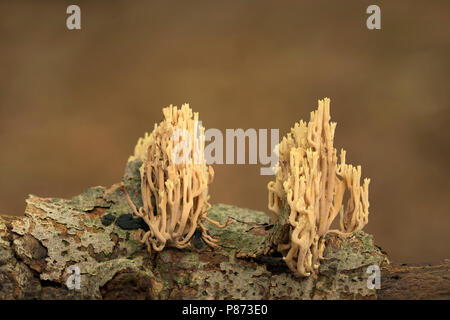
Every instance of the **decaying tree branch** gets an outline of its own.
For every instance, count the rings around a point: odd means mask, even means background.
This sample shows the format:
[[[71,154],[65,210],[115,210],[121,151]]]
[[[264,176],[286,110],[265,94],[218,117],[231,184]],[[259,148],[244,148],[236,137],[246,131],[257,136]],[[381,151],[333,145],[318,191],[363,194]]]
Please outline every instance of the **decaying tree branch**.
[[[290,271],[279,255],[271,254],[250,256],[248,252],[258,252],[267,242],[267,235],[280,226],[270,227],[268,217],[265,213],[224,205],[214,205],[207,215],[223,224],[229,218],[234,222],[222,230],[205,221],[212,237],[218,237],[220,248],[213,249],[204,243],[201,230],[197,231],[191,239],[191,246],[185,249],[169,248],[149,255],[144,245],[134,240],[133,235],[137,229],[144,229],[148,226],[139,218],[134,217],[121,189],[122,183],[109,188],[94,187],[69,200],[29,196],[24,217],[0,216],[0,299],[377,299],[446,299],[450,298],[450,283],[449,260],[436,265],[412,266],[390,264],[384,252],[374,245],[372,236],[360,231],[344,238],[331,234],[326,237],[325,259],[321,264],[317,276],[301,278]],[[140,200],[138,184],[140,163],[136,160],[128,163],[123,183],[131,198],[138,204]],[[372,265],[381,266],[381,290],[369,289],[367,285],[367,268]],[[67,283],[75,283],[72,265],[80,271],[80,288],[69,290]]]

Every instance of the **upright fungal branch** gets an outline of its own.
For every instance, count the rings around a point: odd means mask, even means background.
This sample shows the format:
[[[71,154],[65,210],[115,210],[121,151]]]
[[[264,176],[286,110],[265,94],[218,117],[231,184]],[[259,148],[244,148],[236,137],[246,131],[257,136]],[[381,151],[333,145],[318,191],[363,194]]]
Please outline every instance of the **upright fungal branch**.
[[[208,191],[208,184],[212,182],[214,172],[211,166],[207,166],[204,157],[204,129],[198,120],[198,113],[193,113],[188,104],[184,104],[180,109],[171,105],[163,109],[164,119],[159,125],[155,124],[155,128],[151,134],[140,138],[135,148],[135,153],[130,160],[140,159],[143,163],[140,168],[141,184],[141,191],[143,206],[138,210],[125,191],[127,199],[135,215],[142,217],[149,227],[149,231],[138,230],[136,237],[141,243],[146,243],[148,250],[161,251],[166,245],[181,248],[187,247],[197,227],[201,228],[203,241],[212,246],[216,246],[217,240],[208,235],[206,227],[201,223],[206,220],[221,228],[226,226],[210,219],[206,215],[210,207]]]
[[[336,150],[333,145],[336,123],[330,122],[330,99],[319,100],[318,110],[311,112],[309,124],[302,121],[296,123],[289,134],[283,138],[278,146],[279,164],[277,168],[275,181],[268,183],[269,196],[268,206],[278,220],[286,207],[288,211],[289,236],[275,244],[278,251],[282,253],[286,262],[290,269],[305,277],[317,272],[324,249],[324,236],[330,232],[337,232],[344,235],[360,230],[367,224],[369,212],[368,190],[370,179],[364,179],[364,184],[360,186],[361,166],[355,167],[345,163],[345,151],[341,149],[339,165]],[[340,215],[340,230],[330,230],[330,226],[338,214]],[[346,189],[349,193],[348,201],[345,207],[342,203]]]

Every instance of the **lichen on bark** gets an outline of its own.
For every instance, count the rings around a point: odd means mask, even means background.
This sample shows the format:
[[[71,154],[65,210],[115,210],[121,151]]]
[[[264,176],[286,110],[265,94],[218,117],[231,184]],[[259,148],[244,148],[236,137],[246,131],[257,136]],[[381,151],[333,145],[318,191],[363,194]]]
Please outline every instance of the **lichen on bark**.
[[[339,298],[342,294],[346,297],[373,297],[376,293],[361,286],[355,287],[354,282],[356,276],[362,284],[366,275],[361,268],[369,263],[381,263],[385,258],[364,234],[359,234],[344,240],[333,238],[327,254],[328,261],[323,264],[324,274],[317,278],[301,279],[289,271],[280,261],[280,257],[267,257],[263,259],[240,259],[235,256],[240,250],[263,243],[268,230],[268,218],[264,213],[227,205],[213,205],[210,215],[221,222],[230,218],[234,221],[227,229],[220,229],[211,225],[210,234],[219,238],[220,248],[214,250],[204,244],[198,235],[193,237],[191,248],[182,250],[169,248],[149,256],[142,244],[132,240],[133,230],[125,230],[113,223],[105,227],[100,220],[106,214],[127,214],[124,197],[118,184],[110,188],[95,187],[84,192],[74,200],[69,200],[29,196],[24,218],[0,218],[0,274],[2,286],[0,291],[2,299],[40,298],[79,299],[124,298],[169,299],[179,298],[202,299],[277,299],[284,298],[305,299]],[[66,272],[70,265],[77,265],[81,271],[81,290],[69,290],[65,285],[70,274]],[[357,252],[345,255],[340,248]],[[338,277],[335,271],[345,271]],[[129,283],[141,283],[137,288]],[[117,292],[111,295],[112,287]]]
[[[367,287],[367,267],[374,264],[380,266],[385,274],[389,274],[390,266],[385,254],[374,244],[372,236],[360,231],[344,238],[334,234],[327,235],[324,258],[316,275],[303,279],[289,270],[280,255],[265,249],[269,239],[280,226],[271,226],[265,213],[223,204],[213,205],[209,213],[211,218],[222,223],[229,219],[234,222],[226,228],[221,229],[212,224],[208,225],[210,235],[218,239],[219,248],[213,249],[204,243],[200,233],[196,232],[191,240],[191,246],[185,249],[169,248],[149,255],[144,245],[132,239],[136,229],[146,225],[133,216],[121,188],[123,184],[132,199],[139,199],[139,188],[136,177],[138,164],[128,162],[123,182],[109,187],[93,187],[70,199],[43,198],[32,195],[28,199],[24,217],[14,217],[0,216],[0,299],[370,299],[377,298],[379,291]],[[74,265],[78,266],[81,272],[81,290],[70,290],[65,284],[70,275],[67,268]],[[402,288],[386,275],[390,287],[395,289],[397,298]],[[448,262],[446,272],[439,284],[444,286],[448,271]],[[382,291],[383,297],[389,297],[389,291]]]

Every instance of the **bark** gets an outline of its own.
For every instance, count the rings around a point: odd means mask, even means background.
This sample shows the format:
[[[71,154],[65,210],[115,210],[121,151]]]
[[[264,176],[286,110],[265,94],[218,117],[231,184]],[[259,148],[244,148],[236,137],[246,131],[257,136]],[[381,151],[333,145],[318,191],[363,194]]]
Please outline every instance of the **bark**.
[[[207,216],[222,223],[229,218],[234,222],[226,228],[220,229],[205,222],[211,235],[219,239],[219,248],[212,249],[201,240],[201,232],[195,234],[191,241],[191,248],[180,250],[169,247],[160,252],[149,254],[143,244],[132,239],[137,229],[146,227],[142,220],[132,216],[119,183],[109,188],[97,187],[90,188],[69,200],[31,196],[26,201],[25,217],[0,216],[0,299],[378,299],[450,299],[450,283],[449,260],[433,265],[409,266],[390,263],[385,253],[374,244],[372,236],[363,232],[357,232],[346,238],[330,234],[326,240],[325,259],[321,263],[318,275],[305,278],[298,277],[289,270],[280,256],[264,249],[267,243],[271,243],[277,226],[270,226],[268,216],[261,212],[225,205],[214,205]],[[139,163],[129,163],[123,182],[132,199],[138,203],[139,199],[136,174]],[[381,289],[368,289],[367,281],[371,274],[367,273],[368,266],[377,265],[381,268]],[[80,288],[68,289],[67,282],[74,284],[73,265],[80,271]]]

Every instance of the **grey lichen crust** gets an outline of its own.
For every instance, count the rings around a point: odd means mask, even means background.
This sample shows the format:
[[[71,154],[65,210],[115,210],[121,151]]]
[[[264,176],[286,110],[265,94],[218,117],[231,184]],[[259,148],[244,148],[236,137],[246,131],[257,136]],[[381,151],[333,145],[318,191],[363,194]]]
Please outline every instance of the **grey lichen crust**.
[[[347,299],[376,298],[376,291],[367,288],[367,266],[387,263],[386,257],[374,244],[371,236],[359,231],[344,239],[336,235],[327,235],[325,254],[317,276],[301,278],[290,271],[280,257],[269,254],[251,257],[241,252],[253,252],[265,244],[271,228],[268,217],[264,213],[228,205],[214,205],[207,216],[222,223],[229,219],[234,222],[222,230],[211,224],[207,226],[211,236],[218,238],[220,248],[212,249],[203,242],[200,231],[193,236],[190,248],[183,249],[167,248],[160,252],[149,255],[143,245],[132,239],[137,227],[146,225],[130,216],[131,212],[121,188],[121,183],[108,188],[100,187],[90,188],[70,200],[30,196],[26,201],[25,218],[0,217],[0,299],[227,299]],[[139,199],[139,187],[135,185],[136,167],[130,162],[123,180],[131,199]],[[69,266],[77,266],[81,272],[80,290],[69,290],[65,283],[71,275],[68,271]]]
[[[165,299],[326,299],[353,298],[375,298],[375,291],[368,289],[366,283],[367,277],[366,268],[371,264],[381,265],[386,257],[374,246],[371,236],[360,231],[345,240],[333,235],[327,239],[326,260],[322,263],[318,277],[301,278],[289,271],[280,258],[271,256],[258,259],[238,259],[235,254],[249,246],[256,246],[263,242],[267,231],[268,221],[264,213],[225,205],[212,206],[210,214],[219,220],[233,219],[234,223],[225,229],[211,228],[211,234],[220,238],[221,249],[212,250],[200,241],[189,249],[181,250],[169,248],[158,254],[148,257],[142,245],[131,239],[133,231],[124,230],[115,224],[104,226],[100,217],[108,212],[108,201],[88,211],[82,211],[73,207],[72,201],[57,199],[45,199],[32,196],[27,200],[26,218],[9,221],[0,219],[0,276],[1,280],[0,298],[48,298],[93,299],[108,298],[107,288],[111,287],[123,293],[117,297]],[[81,290],[68,290],[65,285],[68,276],[67,267],[77,265],[81,271]],[[144,281],[149,285],[135,293],[133,287],[126,287],[119,279],[126,272],[134,282]],[[103,197],[110,192],[119,193],[119,189],[104,190]],[[125,200],[117,197],[115,205]],[[193,242],[198,241],[194,236]]]
[[[67,272],[68,266],[77,266],[81,271],[81,290],[76,292],[79,297],[100,298],[100,287],[119,271],[125,269],[138,269],[141,261],[137,259],[130,259],[142,246],[131,238],[132,230],[124,230],[115,224],[107,226],[102,224],[101,217],[106,214],[120,215],[128,212],[123,196],[117,185],[107,190],[102,187],[90,188],[71,200],[48,198],[41,198],[31,195],[26,201],[25,217],[21,219],[16,219],[7,224],[0,219],[0,230],[9,231],[9,237],[2,237],[0,253],[8,247],[13,248],[15,260],[25,262],[30,268],[38,273],[40,281],[64,288],[67,278],[72,274]],[[36,256],[37,251],[42,253],[40,257]]]
[[[379,266],[386,262],[386,258],[373,243],[371,236],[361,232],[356,233],[345,239],[334,236],[328,236],[324,262],[322,264],[317,277],[300,277],[290,271],[285,265],[281,258],[273,257],[263,257],[256,259],[237,259],[235,253],[240,250],[234,245],[245,246],[245,240],[250,239],[249,245],[253,246],[257,242],[263,242],[265,236],[250,232],[259,226],[249,226],[243,218],[236,225],[236,232],[231,230],[213,235],[227,236],[220,242],[227,247],[208,256],[195,252],[190,255],[188,261],[179,258],[179,253],[173,250],[165,250],[157,259],[160,274],[164,277],[173,278],[178,285],[167,297],[193,299],[365,299],[376,298],[375,290],[367,289],[367,267],[371,265]],[[229,206],[221,205],[212,208],[215,213],[227,211],[232,213],[239,220],[240,213],[245,217],[249,218],[253,216],[258,219],[262,213]],[[171,267],[166,270],[165,265],[172,263],[178,267]]]

